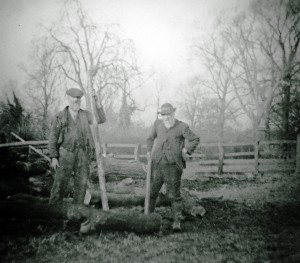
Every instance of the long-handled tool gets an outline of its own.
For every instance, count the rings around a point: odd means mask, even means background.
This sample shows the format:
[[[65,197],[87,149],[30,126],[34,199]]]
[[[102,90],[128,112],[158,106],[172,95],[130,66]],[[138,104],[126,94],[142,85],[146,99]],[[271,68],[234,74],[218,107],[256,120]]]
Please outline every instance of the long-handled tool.
[[[146,188],[145,199],[144,208],[144,212],[147,216],[150,212],[150,195],[151,177],[152,162],[151,157],[148,161],[147,167],[146,182]]]
[[[152,155],[154,150],[156,146],[156,140],[155,138],[153,145],[151,153],[151,156],[148,161],[147,167],[146,184],[145,202],[144,203],[144,213],[146,214],[150,214],[150,194],[151,186],[152,168]]]
[[[106,193],[106,184],[105,179],[104,168],[101,155],[101,143],[99,133],[99,128],[97,124],[93,124],[91,126],[94,136],[95,142],[95,146],[96,158],[98,175],[99,183],[101,194],[102,208],[105,212],[109,210],[107,194]],[[94,122],[96,123],[96,117],[95,117],[97,113],[95,111],[97,101],[94,101],[92,97],[94,96],[90,96],[90,100],[92,104],[92,111],[94,118]],[[92,86],[90,83],[90,95],[92,95]]]

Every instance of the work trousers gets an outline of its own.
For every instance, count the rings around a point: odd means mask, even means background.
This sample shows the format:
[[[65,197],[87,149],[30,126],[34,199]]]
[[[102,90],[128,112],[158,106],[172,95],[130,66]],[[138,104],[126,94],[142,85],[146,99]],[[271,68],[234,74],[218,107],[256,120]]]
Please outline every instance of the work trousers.
[[[172,207],[172,211],[174,219],[175,220],[181,219],[182,215],[181,198],[182,200],[180,191],[181,183],[182,169],[178,168],[177,164],[163,163],[162,162],[156,163],[154,162],[152,165],[152,179],[150,193],[150,213],[154,212],[155,208],[156,201],[160,190],[163,184],[165,183],[167,194],[171,201]]]
[[[68,187],[69,182],[72,175],[74,176],[74,185],[73,204],[83,204],[86,191],[87,183],[89,175],[89,164],[86,152],[82,148],[78,148],[71,152],[61,147],[59,151],[60,153],[59,162],[59,166],[56,171],[54,182],[52,187],[51,192],[49,203],[53,204],[61,201],[66,194]]]

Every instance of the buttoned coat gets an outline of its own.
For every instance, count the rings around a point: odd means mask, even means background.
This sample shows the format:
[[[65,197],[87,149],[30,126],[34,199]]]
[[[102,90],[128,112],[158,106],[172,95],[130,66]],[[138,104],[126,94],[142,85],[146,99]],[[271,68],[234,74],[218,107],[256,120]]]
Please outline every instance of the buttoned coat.
[[[164,144],[167,142],[169,153],[173,155],[173,159],[175,160],[177,165],[180,169],[184,169],[186,167],[186,163],[182,155],[182,150],[185,146],[188,154],[192,154],[201,140],[195,133],[193,133],[187,124],[183,122],[176,119],[174,124],[172,127],[168,128],[165,126],[163,121],[158,119],[154,124],[147,139],[147,151],[150,152],[152,151],[152,160],[157,163],[163,158],[163,154]],[[156,142],[153,151],[152,150],[155,138]],[[185,144],[186,140],[188,142]]]
[[[91,130],[90,125],[93,121],[92,114],[88,111],[80,109],[78,113],[79,127],[80,133],[82,138],[75,137],[73,138],[77,140],[66,140],[70,131],[70,114],[67,106],[61,111],[56,115],[52,123],[49,138],[49,144],[48,142],[49,150],[49,154],[51,158],[59,158],[59,147],[63,144],[66,149],[70,151],[74,151],[75,143],[78,143],[78,139],[81,140],[80,144],[87,152],[89,154],[94,151],[94,142]],[[105,114],[102,108],[97,108],[97,114],[96,119],[99,124],[104,123],[106,119]]]

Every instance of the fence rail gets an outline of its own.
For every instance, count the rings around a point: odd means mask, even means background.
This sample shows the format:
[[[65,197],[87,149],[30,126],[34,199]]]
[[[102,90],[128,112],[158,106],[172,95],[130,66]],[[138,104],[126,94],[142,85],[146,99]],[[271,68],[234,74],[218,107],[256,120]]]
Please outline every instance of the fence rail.
[[[218,144],[219,143],[200,143],[196,150],[188,159],[189,162],[196,162],[199,166],[199,172],[216,172],[220,173],[220,167],[222,172],[253,172],[257,173],[262,172],[279,171],[300,172],[300,133],[296,140],[268,141],[246,142],[234,142]],[[146,157],[146,144],[134,144],[112,143],[102,145],[102,150],[104,155],[113,155],[115,158],[139,161]],[[4,144],[0,144],[0,148],[9,147],[27,147],[33,145],[38,148],[42,148],[43,152],[47,154],[47,148],[48,141],[36,141],[16,142]],[[223,156],[220,155],[219,150],[221,146],[223,149]]]

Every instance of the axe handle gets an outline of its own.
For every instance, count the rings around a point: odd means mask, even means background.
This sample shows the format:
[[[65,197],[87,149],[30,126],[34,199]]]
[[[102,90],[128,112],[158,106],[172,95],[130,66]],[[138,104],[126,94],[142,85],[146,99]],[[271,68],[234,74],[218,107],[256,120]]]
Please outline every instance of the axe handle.
[[[147,216],[150,212],[150,193],[151,177],[152,160],[148,160],[147,168],[146,183],[146,190],[145,199],[144,208],[144,212]]]

